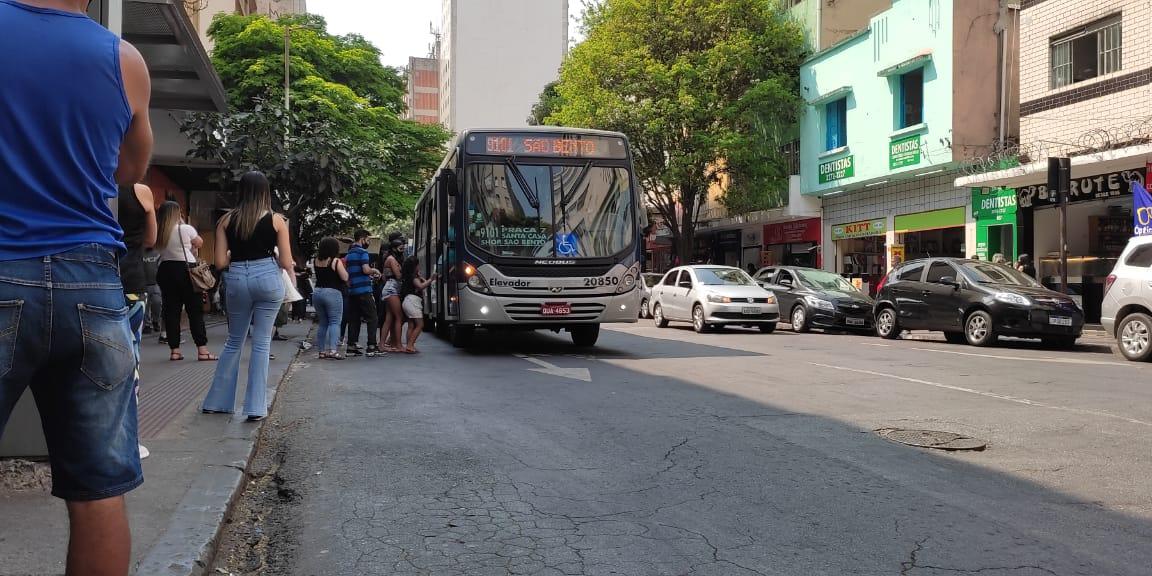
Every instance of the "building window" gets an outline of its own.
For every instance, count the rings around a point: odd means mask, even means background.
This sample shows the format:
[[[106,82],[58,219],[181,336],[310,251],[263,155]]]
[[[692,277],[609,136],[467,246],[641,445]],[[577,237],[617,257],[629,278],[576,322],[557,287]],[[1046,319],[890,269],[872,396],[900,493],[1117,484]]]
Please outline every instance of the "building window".
[[[923,123],[924,81],[923,67],[900,76],[900,111],[898,116],[899,124],[898,128],[906,128]]]
[[[1119,71],[1122,67],[1122,24],[1119,15],[1088,26],[1052,41],[1050,55],[1051,70],[1050,79],[1050,87],[1054,89]]]
[[[847,146],[846,113],[847,101],[846,97],[829,103],[826,106],[825,112],[826,134],[826,145],[825,150],[832,150]]]

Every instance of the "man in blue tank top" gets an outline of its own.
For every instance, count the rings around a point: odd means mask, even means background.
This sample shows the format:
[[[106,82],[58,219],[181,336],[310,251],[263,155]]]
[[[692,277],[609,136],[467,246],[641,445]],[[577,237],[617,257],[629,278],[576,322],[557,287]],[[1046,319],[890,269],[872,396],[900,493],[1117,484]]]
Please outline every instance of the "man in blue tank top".
[[[130,567],[131,540],[123,495],[142,483],[137,436],[137,416],[133,382],[137,364],[117,262],[124,249],[121,230],[108,203],[118,194],[118,184],[133,185],[143,177],[151,153],[152,136],[148,118],[150,79],[141,53],[86,16],[88,0],[0,0],[0,432],[16,402],[30,386],[41,416],[50,455],[54,495],[66,500],[70,521],[70,539],[66,569],[68,576],[124,576]]]

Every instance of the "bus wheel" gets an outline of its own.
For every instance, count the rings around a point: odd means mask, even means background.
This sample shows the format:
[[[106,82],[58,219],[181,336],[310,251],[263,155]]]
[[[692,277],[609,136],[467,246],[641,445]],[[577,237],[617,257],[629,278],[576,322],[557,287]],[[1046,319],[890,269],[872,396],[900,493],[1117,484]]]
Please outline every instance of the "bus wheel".
[[[448,327],[449,339],[452,345],[457,348],[465,348],[470,346],[474,332],[474,327],[470,326],[462,326],[458,324],[452,324]]]
[[[599,324],[576,326],[569,328],[570,333],[574,344],[578,347],[590,347],[595,345],[598,339],[600,328]]]
[[[450,330],[450,324],[446,321],[442,319],[435,319],[433,325],[435,334],[442,339],[448,339]]]

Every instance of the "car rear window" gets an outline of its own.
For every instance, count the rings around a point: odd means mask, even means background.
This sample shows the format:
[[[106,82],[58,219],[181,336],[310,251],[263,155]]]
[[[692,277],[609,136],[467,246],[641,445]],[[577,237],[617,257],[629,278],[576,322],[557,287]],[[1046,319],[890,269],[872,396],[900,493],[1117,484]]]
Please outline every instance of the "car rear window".
[[[1148,267],[1152,266],[1152,244],[1143,244],[1135,248],[1128,256],[1125,261],[1125,265],[1136,267]]]

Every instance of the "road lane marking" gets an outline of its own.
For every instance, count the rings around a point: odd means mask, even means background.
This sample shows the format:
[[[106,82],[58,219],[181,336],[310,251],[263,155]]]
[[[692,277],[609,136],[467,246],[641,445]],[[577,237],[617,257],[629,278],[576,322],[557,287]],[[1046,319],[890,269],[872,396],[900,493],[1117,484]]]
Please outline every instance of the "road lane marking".
[[[888,344],[872,343],[862,343],[863,345],[877,347],[891,347],[893,346]]]
[[[530,368],[529,371],[565,378],[588,382],[592,381],[589,369],[585,368],[563,368],[542,360],[525,355],[519,354],[515,354],[516,357],[527,361],[539,367],[540,368]]]
[[[810,362],[810,365],[841,371],[892,379],[970,394],[1036,407],[1094,416],[1099,416],[1123,421],[1128,423],[1152,427],[1152,422],[1143,421],[1103,411],[1074,408],[1044,403],[1018,397],[973,389],[891,374],[867,370]]]
[[[935,353],[987,358],[1003,360],[1035,362],[1111,366],[1135,367],[1134,363],[1126,363],[1110,361],[1094,360],[1088,360],[1071,358],[1049,357],[1051,356],[1037,357],[1005,356],[989,354],[965,352],[957,351],[915,347],[910,350],[930,352]]]

